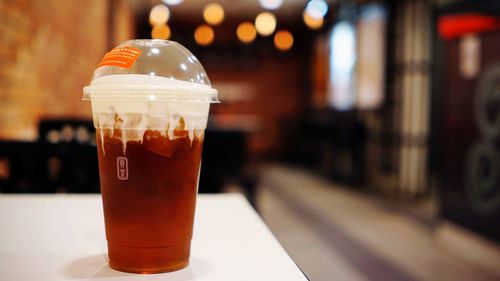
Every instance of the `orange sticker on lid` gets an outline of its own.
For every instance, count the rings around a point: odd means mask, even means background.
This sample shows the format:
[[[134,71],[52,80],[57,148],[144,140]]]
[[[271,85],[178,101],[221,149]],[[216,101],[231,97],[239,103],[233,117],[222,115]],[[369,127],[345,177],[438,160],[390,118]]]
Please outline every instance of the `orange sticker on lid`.
[[[105,54],[98,66],[98,67],[105,66],[115,66],[130,69],[134,63],[141,54],[142,52],[140,49],[132,47],[121,47],[117,48],[114,48],[110,51]]]

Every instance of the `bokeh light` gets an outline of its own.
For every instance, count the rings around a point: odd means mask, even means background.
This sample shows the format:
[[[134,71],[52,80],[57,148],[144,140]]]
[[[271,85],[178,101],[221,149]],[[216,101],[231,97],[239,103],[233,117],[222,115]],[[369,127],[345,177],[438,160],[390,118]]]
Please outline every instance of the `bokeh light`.
[[[272,34],[275,30],[276,26],[276,17],[271,13],[267,12],[263,12],[258,15],[255,20],[255,26],[258,33],[263,36],[268,36]]]
[[[306,6],[305,11],[312,17],[316,19],[323,18],[326,14],[328,11],[328,5],[325,0],[310,0]]]
[[[273,10],[277,9],[281,7],[283,3],[283,0],[259,0],[260,5],[264,8],[266,9]]]
[[[204,18],[207,23],[213,25],[217,25],[221,23],[223,21],[224,17],[224,11],[223,7],[219,4],[215,3],[210,3],[204,8],[203,15]]]
[[[183,2],[183,0],[162,0],[162,2],[168,5],[170,5],[174,6],[179,4]]]
[[[153,26],[157,25],[166,24],[170,16],[170,12],[167,6],[166,6],[162,4],[158,4],[153,7],[150,12],[149,17],[150,24]]]
[[[199,26],[198,26],[195,31],[194,36],[195,41],[200,45],[205,46],[209,45],[213,42],[214,38],[214,32],[212,28],[209,26],[204,24]]]
[[[256,37],[257,32],[254,26],[251,22],[242,22],[238,27],[236,32],[239,40],[244,43],[250,43],[254,41]]]
[[[303,13],[303,20],[306,25],[307,26],[312,29],[318,29],[322,27],[324,22],[324,21],[323,17],[317,18],[312,17],[307,11],[306,9]]]
[[[171,35],[171,31],[168,25],[164,24],[159,24],[161,25],[155,25],[152,29],[151,33],[151,37],[154,39],[169,39]]]
[[[282,51],[286,51],[290,49],[293,45],[294,41],[293,35],[287,30],[279,30],[274,36],[274,43],[276,48]]]

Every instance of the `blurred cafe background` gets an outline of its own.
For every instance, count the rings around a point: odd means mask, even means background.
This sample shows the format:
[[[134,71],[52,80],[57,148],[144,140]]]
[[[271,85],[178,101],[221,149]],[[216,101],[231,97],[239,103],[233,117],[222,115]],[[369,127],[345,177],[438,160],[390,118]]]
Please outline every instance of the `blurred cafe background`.
[[[123,41],[134,38],[153,38],[174,40],[187,47],[204,65],[214,87],[218,89],[222,103],[212,106],[205,142],[199,191],[203,193],[237,192],[245,195],[290,255],[310,280],[500,280],[500,1],[492,0],[171,0],[90,0],[56,1],[0,0],[0,193],[99,193],[99,181],[95,135],[89,103],[81,101],[82,90],[104,53]]]

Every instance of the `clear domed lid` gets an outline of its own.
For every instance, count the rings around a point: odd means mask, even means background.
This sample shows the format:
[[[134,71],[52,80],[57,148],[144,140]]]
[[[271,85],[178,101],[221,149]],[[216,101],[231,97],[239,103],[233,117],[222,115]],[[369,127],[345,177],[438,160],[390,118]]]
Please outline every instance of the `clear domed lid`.
[[[124,42],[106,54],[97,68],[94,72],[90,85],[84,88],[83,100],[107,98],[105,99],[119,98],[167,100],[192,101],[217,102],[217,90],[212,88],[208,77],[203,67],[196,57],[186,48],[174,41],[151,39],[139,39]]]

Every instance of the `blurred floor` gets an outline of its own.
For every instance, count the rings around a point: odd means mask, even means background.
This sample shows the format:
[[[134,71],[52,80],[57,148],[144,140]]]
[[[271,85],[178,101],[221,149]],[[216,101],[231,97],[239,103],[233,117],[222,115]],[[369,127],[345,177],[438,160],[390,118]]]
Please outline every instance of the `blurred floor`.
[[[420,219],[422,215],[416,215],[379,198],[349,190],[345,187],[340,187],[300,169],[271,165],[262,169],[262,180],[257,199],[259,212],[270,228],[288,252],[311,281],[331,280],[500,280],[498,271],[493,272],[453,255],[439,243],[434,234],[432,220]],[[482,253],[473,252],[478,256]],[[428,205],[424,210],[429,210]]]

